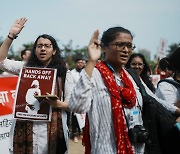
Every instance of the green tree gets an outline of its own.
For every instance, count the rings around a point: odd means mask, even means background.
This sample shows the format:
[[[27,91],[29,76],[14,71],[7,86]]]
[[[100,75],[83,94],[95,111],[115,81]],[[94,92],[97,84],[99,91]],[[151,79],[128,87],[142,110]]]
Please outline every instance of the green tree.
[[[74,62],[76,58],[80,57],[86,59],[87,59],[87,49],[86,45],[85,47],[78,47],[80,46],[73,47],[73,41],[71,40],[67,43],[69,44],[63,44],[63,54],[65,59],[68,64],[70,69],[74,68]]]
[[[174,43],[170,45],[169,44],[167,52],[168,54],[169,55],[177,49],[180,44],[180,43]]]
[[[34,43],[32,42],[24,44],[23,43],[23,48],[27,49],[32,51]]]

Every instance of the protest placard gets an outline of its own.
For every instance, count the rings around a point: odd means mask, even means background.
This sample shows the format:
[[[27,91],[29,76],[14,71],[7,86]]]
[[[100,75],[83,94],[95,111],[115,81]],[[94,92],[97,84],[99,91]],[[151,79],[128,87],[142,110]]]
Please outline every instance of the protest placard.
[[[21,71],[19,77],[17,85],[17,90],[15,98],[14,110],[13,115],[14,118],[23,120],[42,121],[50,121],[51,117],[52,110],[50,105],[42,100],[40,101],[35,97],[33,96],[38,95],[45,95],[48,93],[53,95],[54,93],[55,84],[56,80],[56,69],[46,68],[45,68],[24,67]]]

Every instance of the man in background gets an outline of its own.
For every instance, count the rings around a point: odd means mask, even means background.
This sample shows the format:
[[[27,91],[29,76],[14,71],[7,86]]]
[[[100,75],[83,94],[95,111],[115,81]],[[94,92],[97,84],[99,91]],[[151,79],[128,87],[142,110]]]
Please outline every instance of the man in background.
[[[80,75],[82,70],[85,66],[85,60],[82,58],[77,58],[75,61],[75,68],[70,71],[68,71],[66,76],[65,91],[65,101],[69,101],[69,100],[71,93],[72,89],[74,88],[80,77]],[[80,128],[80,124],[78,123],[78,119],[76,118],[80,115],[76,113],[71,113],[70,115],[70,119],[69,119],[71,124],[72,130],[72,134],[73,140],[76,144],[78,141],[79,137],[82,138],[82,129]]]
[[[21,52],[21,61],[16,61],[18,66],[20,64],[21,66],[21,63],[26,63],[30,57],[31,53],[32,52],[28,49],[23,49]],[[2,74],[3,76],[7,76],[12,75],[12,74],[8,72],[7,73],[5,69],[4,72]],[[15,61],[15,58],[13,57],[11,57],[9,63],[11,63],[11,61]]]
[[[25,49],[21,51],[21,57],[22,61],[28,62],[27,61],[29,58],[31,54],[31,51],[27,49]]]

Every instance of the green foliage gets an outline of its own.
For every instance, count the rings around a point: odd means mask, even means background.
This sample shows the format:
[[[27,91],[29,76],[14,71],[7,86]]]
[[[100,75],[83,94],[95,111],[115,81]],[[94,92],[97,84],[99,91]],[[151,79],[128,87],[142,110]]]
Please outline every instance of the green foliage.
[[[34,43],[32,42],[24,44],[23,43],[23,47],[28,50],[32,51]]]
[[[153,61],[148,61],[149,66],[153,74],[155,68],[157,64],[157,62]]]
[[[64,43],[63,48],[64,48],[63,51],[66,63],[67,62],[69,66],[69,68],[70,70],[74,68],[75,64],[74,62],[76,58],[82,58],[87,59],[87,47],[83,47],[81,48],[78,46],[77,45],[74,49],[73,45],[73,41],[71,40],[65,45]]]
[[[180,43],[174,43],[168,46],[169,48],[167,51],[168,55],[169,55],[177,49],[180,44]]]

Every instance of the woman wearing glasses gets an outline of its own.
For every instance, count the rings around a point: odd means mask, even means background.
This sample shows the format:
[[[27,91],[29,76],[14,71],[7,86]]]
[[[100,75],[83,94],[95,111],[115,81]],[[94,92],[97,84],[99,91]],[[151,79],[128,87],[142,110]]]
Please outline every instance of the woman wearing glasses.
[[[146,135],[142,140],[134,137],[129,134],[128,136],[128,131],[143,128],[143,123],[141,111],[142,111],[142,97],[138,87],[128,72],[124,68],[124,66],[127,62],[131,53],[135,47],[132,43],[133,41],[133,37],[130,31],[122,27],[112,27],[103,33],[101,41],[98,39],[99,35],[98,30],[94,32],[88,46],[88,51],[89,59],[84,70],[83,70],[79,80],[72,92],[69,102],[69,107],[73,112],[82,113],[87,113],[86,125],[84,132],[84,142],[86,154],[134,154],[132,153],[144,154],[144,142],[150,142]],[[159,100],[162,103],[172,112],[176,111],[180,113],[178,108],[165,103]],[[105,56],[105,60],[97,64],[97,62],[101,55],[101,49]],[[158,100],[158,98],[145,86],[147,93]],[[59,107],[64,105],[62,103]]]
[[[19,119],[13,123],[12,128],[13,132],[9,134],[13,133],[13,150],[11,147],[10,151],[15,154],[20,154],[18,153],[27,154],[63,154],[67,153],[68,132],[66,122],[66,112],[60,109],[52,108],[52,117],[51,122],[37,121],[21,120]],[[56,40],[52,36],[45,34],[39,36],[35,41],[31,55],[27,63],[22,63],[17,61],[13,61],[6,59],[10,46],[15,38],[20,33],[24,26],[27,20],[26,18],[21,18],[17,20],[12,26],[7,37],[4,41],[0,48],[0,67],[4,70],[14,74],[18,74],[23,66],[34,67],[54,68],[57,69],[57,80],[55,94],[61,98],[62,98],[62,88],[64,85],[66,70],[66,64],[61,56],[61,52],[58,46]],[[60,101],[59,99],[55,101]],[[50,102],[52,100],[47,100]]]
[[[137,70],[138,74],[150,90],[154,93],[155,93],[155,88],[153,84],[150,79],[151,70],[144,56],[145,55],[143,55],[139,53],[135,53],[131,55],[128,61],[125,66],[125,67],[129,69],[130,68]]]

